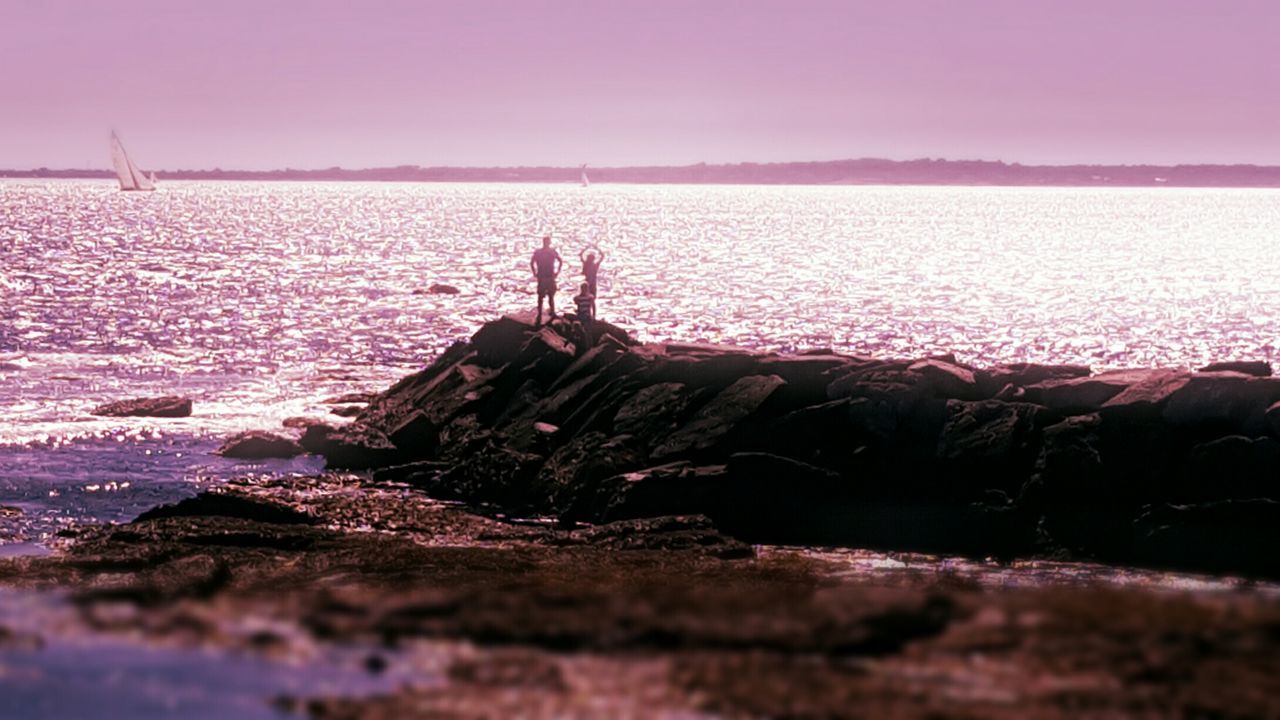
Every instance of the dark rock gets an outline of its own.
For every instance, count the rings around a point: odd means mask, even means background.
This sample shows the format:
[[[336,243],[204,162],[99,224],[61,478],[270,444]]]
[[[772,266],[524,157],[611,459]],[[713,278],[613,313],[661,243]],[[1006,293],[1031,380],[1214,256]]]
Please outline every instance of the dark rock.
[[[712,349],[708,346],[688,344],[669,344],[656,349],[646,346],[637,349],[638,354],[649,357],[653,366],[648,378],[650,382],[679,382],[693,388],[707,387],[717,390],[724,388],[746,375],[752,374],[758,358],[756,354],[734,348]]]
[[[367,404],[378,398],[379,393],[369,392],[354,392],[328,398],[322,401],[322,404],[333,404],[337,405],[346,404]]]
[[[486,323],[471,337],[471,344],[475,351],[480,364],[490,367],[505,365],[515,359],[527,340],[535,331],[531,317],[509,315],[505,315],[500,319]]]
[[[323,454],[326,442],[330,434],[336,431],[336,427],[320,421],[312,421],[304,427],[302,435],[299,440],[299,445],[307,452],[314,454]]]
[[[821,519],[829,503],[840,499],[847,483],[837,473],[786,457],[760,452],[744,452],[731,455],[726,466],[728,480],[717,487],[709,513],[720,526],[735,536],[757,541],[803,541],[811,537],[812,528],[821,526]]]
[[[1183,468],[1183,480],[1177,494],[1173,499],[1177,502],[1201,502],[1223,500],[1241,500],[1257,498],[1280,499],[1280,442],[1268,437],[1252,438],[1241,436],[1229,436],[1193,447]]]
[[[23,513],[22,509],[17,507],[5,505],[0,505],[0,518],[12,518],[21,516]]]
[[[996,489],[1015,494],[1030,478],[1039,450],[1039,425],[1045,413],[1043,407],[1025,403],[1009,403],[993,400],[970,402],[950,399],[947,403],[947,419],[940,433],[937,452],[944,468],[946,486],[941,491],[972,501],[986,489]]]
[[[1207,570],[1215,572],[1240,572],[1273,577],[1280,573],[1280,558],[1274,550],[1280,546],[1280,503],[1267,499],[1226,501],[1184,506],[1158,506],[1150,509],[1135,522],[1136,556],[1142,562],[1193,570]]]
[[[652,456],[656,458],[664,458],[686,453],[706,450],[718,444],[760,410],[773,393],[786,384],[779,376],[752,375],[738,379],[718,394],[697,412],[691,420],[654,449]]]
[[[635,550],[694,551],[726,559],[754,557],[752,546],[721,533],[706,516],[663,516],[619,521],[575,531],[570,536],[573,541],[622,551]]]
[[[234,518],[272,524],[315,524],[315,519],[307,514],[276,504],[235,494],[207,491],[174,504],[162,505],[143,512],[132,522],[136,523],[167,518],[212,517]]]
[[[604,481],[597,490],[596,502],[577,508],[573,518],[601,522],[669,515],[704,515],[715,511],[721,502],[729,478],[724,465],[695,466],[685,460],[617,475]]]
[[[633,435],[642,439],[651,447],[674,432],[679,425],[687,419],[687,411],[695,394],[682,383],[659,383],[643,388],[624,402],[618,409],[613,418],[612,428],[615,433]]]
[[[646,459],[644,452],[627,437],[609,438],[598,432],[588,432],[574,438],[555,452],[540,469],[534,482],[536,496],[546,499],[544,511],[571,518],[600,517],[601,508],[597,506],[600,495],[599,486],[605,479],[642,467]]]
[[[1230,371],[1258,377],[1270,377],[1273,373],[1272,366],[1267,361],[1225,361],[1211,363],[1200,369],[1200,372],[1207,372]]]
[[[1193,374],[1184,385],[1171,394],[1161,414],[1162,420],[1171,426],[1192,427],[1208,427],[1223,434],[1240,433],[1253,436],[1264,434],[1268,428],[1266,413],[1271,406],[1280,400],[1280,378],[1251,376],[1233,372],[1213,372]]]
[[[412,462],[375,469],[371,474],[372,480],[376,482],[402,482],[410,484],[418,484],[434,478],[451,467],[451,463],[443,461],[421,460]]]
[[[921,377],[920,384],[927,386],[935,396],[944,398],[968,400],[978,397],[978,386],[973,372],[950,362],[936,359],[927,359],[911,364],[906,370]]]
[[[306,451],[294,440],[270,433],[259,431],[246,431],[229,438],[215,453],[224,457],[240,459],[291,458],[302,454]]]
[[[1043,381],[1026,387],[1025,399],[1029,402],[1044,406],[1052,410],[1064,413],[1087,413],[1095,411],[1105,403],[1132,386],[1150,380],[1153,370],[1127,370],[1108,372],[1093,376]],[[1153,371],[1161,373],[1166,371]]]
[[[472,453],[423,488],[431,495],[439,499],[456,499],[478,504],[495,504],[506,508],[524,511],[542,503],[542,499],[531,495],[536,475],[543,462],[543,457],[489,442],[483,449]]]
[[[439,443],[439,427],[422,410],[415,410],[393,427],[387,438],[406,457],[426,458],[435,453]]]
[[[1264,418],[1267,426],[1272,436],[1280,438],[1280,400],[1268,407],[1264,414]]]
[[[396,464],[403,457],[387,437],[376,430],[366,427],[334,428],[324,436],[320,451],[326,460],[326,467],[331,469],[364,470]]]
[[[440,283],[434,283],[425,291],[429,294],[447,294],[451,295],[460,293],[460,290],[456,287],[451,285]]]
[[[1137,415],[1156,415],[1161,411],[1175,392],[1183,387],[1190,379],[1190,374],[1176,371],[1153,370],[1137,382],[1129,386],[1102,404],[1101,409],[1104,417],[1120,414]]]
[[[511,363],[513,367],[519,368],[523,376],[549,384],[574,362],[576,352],[573,344],[550,328],[543,328],[528,337]]]
[[[313,425],[324,424],[323,420],[302,416],[296,416],[287,418],[282,421],[282,427],[293,429],[300,429],[304,430]]]
[[[348,405],[346,406],[340,406],[332,408],[330,412],[332,415],[340,417],[355,417],[360,415],[365,409],[356,405]]]
[[[120,401],[101,405],[92,410],[91,414],[100,416],[117,417],[137,416],[142,417],[166,417],[173,418],[190,416],[192,412],[192,401],[188,398],[173,396],[165,396],[156,398],[144,398]]]
[[[1054,380],[1086,377],[1092,374],[1089,367],[1072,365],[1047,365],[1031,363],[1017,363],[997,366],[986,370],[981,370],[975,373],[981,396],[991,396],[1008,386],[1020,388],[1050,380]]]
[[[832,379],[858,363],[855,359],[826,352],[803,355],[770,355],[757,359],[754,365],[754,374],[777,375],[787,382],[790,389],[803,393],[808,398],[804,404],[814,404],[826,399],[825,392]]]

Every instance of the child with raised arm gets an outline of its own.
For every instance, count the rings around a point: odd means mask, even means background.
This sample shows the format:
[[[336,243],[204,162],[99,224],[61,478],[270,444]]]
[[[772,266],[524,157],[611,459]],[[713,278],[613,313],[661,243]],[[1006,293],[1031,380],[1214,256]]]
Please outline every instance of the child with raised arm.
[[[591,308],[591,315],[594,320],[596,310],[594,299],[598,293],[598,287],[597,283],[599,267],[603,263],[605,256],[604,252],[594,245],[584,249],[579,253],[583,264],[583,273],[585,280],[585,285],[589,287],[590,294],[593,300]]]

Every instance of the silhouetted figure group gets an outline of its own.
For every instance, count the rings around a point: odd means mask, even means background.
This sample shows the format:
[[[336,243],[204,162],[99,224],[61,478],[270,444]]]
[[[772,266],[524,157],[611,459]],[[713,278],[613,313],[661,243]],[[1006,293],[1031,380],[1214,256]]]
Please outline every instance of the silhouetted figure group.
[[[557,290],[556,280],[563,266],[562,258],[551,245],[551,236],[543,236],[541,248],[535,250],[530,261],[530,268],[537,281],[537,292],[538,300],[536,326],[541,326],[543,321],[543,303],[545,298],[548,308],[548,321],[555,318],[555,294]],[[580,251],[584,281],[574,299],[577,320],[588,329],[596,316],[596,301],[598,285],[598,271],[606,255],[598,247],[592,246]]]

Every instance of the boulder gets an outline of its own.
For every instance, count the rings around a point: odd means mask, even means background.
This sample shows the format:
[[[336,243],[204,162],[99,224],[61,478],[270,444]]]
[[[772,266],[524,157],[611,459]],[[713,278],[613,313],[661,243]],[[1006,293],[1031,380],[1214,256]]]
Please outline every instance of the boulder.
[[[809,398],[805,404],[818,403],[826,399],[825,392],[833,379],[858,363],[856,359],[831,353],[827,352],[798,355],[786,355],[774,354],[758,358],[754,364],[753,374],[777,375],[787,382],[790,390],[802,393]]]
[[[344,405],[335,407],[330,410],[330,414],[339,417],[351,418],[359,416],[364,411],[363,407],[356,405]]]
[[[1273,437],[1280,438],[1280,400],[1268,407],[1264,414],[1264,418],[1267,427]]]
[[[375,429],[366,427],[346,427],[331,430],[325,434],[321,446],[320,453],[326,458],[326,469],[365,470],[397,464],[401,456],[398,450],[385,435]]]
[[[505,315],[499,319],[485,324],[471,337],[471,345],[476,353],[477,362],[489,368],[504,365],[514,360],[527,340],[535,331],[531,316]]]
[[[667,382],[644,387],[624,402],[618,409],[613,418],[612,428],[615,433],[634,435],[652,447],[671,434],[687,417],[687,411],[695,394],[682,383]]]
[[[645,453],[627,436],[610,438],[598,432],[588,432],[576,437],[555,451],[539,470],[534,481],[535,498],[546,503],[539,510],[568,517],[579,516],[598,516],[601,512],[599,486],[605,479],[642,467],[645,461]]]
[[[429,418],[427,414],[420,410],[415,410],[391,429],[388,438],[391,442],[405,457],[424,458],[431,456],[437,450],[439,439],[439,426]]]
[[[224,457],[238,459],[291,458],[302,454],[306,451],[295,440],[270,433],[259,431],[247,431],[229,438],[215,453]]]
[[[979,394],[977,383],[973,372],[956,364],[939,359],[925,359],[912,364],[907,368],[908,372],[916,374],[921,378],[918,384],[927,387],[935,397],[969,400],[977,398]]]
[[[1225,371],[1236,372],[1257,377],[1268,377],[1273,374],[1272,367],[1268,361],[1223,361],[1211,363],[1200,369],[1200,372],[1212,372]]]
[[[510,510],[527,511],[543,505],[545,501],[532,493],[536,476],[544,458],[537,455],[522,452],[490,441],[481,449],[471,453],[423,487],[431,496],[441,499],[454,499],[476,504],[494,504]]]
[[[978,370],[975,375],[981,397],[991,397],[1007,386],[1019,388],[1051,380],[1078,378],[1092,375],[1088,366],[1066,365],[1050,365],[1031,363],[1015,363],[997,366],[984,370]]]
[[[1154,416],[1159,414],[1174,393],[1185,385],[1191,377],[1190,373],[1168,370],[1153,370],[1136,382],[1123,390],[1102,404],[1101,411],[1104,417],[1119,415],[1139,415]]]
[[[429,294],[446,294],[450,295],[459,294],[460,290],[456,287],[448,284],[440,283],[435,283],[427,288],[426,292]]]
[[[298,524],[311,525],[317,522],[314,517],[282,505],[237,494],[213,491],[205,491],[174,504],[161,505],[150,509],[137,516],[132,522],[137,523],[168,518],[195,517],[226,517],[273,524]]]
[[[1198,502],[1263,498],[1280,500],[1280,442],[1269,437],[1251,438],[1236,435],[1218,439],[1193,447],[1182,468],[1182,475],[1177,494],[1172,499],[1176,502]]]
[[[299,445],[307,452],[314,454],[323,454],[326,442],[330,434],[336,431],[335,426],[319,421],[313,421],[304,426],[302,435],[299,440]]]
[[[1161,417],[1169,425],[1179,427],[1199,427],[1223,434],[1263,435],[1268,429],[1267,410],[1280,400],[1280,378],[1251,376],[1235,372],[1210,372],[1193,374],[1187,382],[1171,394],[1162,410]]]
[[[549,384],[563,372],[574,361],[576,352],[573,344],[549,327],[544,327],[528,337],[511,363],[512,367],[519,368],[522,376]]]
[[[706,514],[717,507],[728,477],[724,465],[696,466],[686,461],[678,461],[617,475],[603,481],[597,490],[595,502],[575,509],[572,519],[582,519],[604,522],[671,515],[693,515]]]
[[[1267,499],[1224,501],[1190,505],[1163,505],[1150,508],[1134,524],[1135,543],[1134,556],[1140,562],[1174,567],[1187,570],[1203,570],[1217,573],[1238,572],[1269,577],[1280,575],[1280,557],[1274,550],[1280,546],[1280,503]]]
[[[1149,370],[1125,370],[1108,372],[1093,376],[1047,380],[1025,387],[1025,400],[1062,413],[1073,414],[1094,412],[1107,402],[1133,385],[1149,380],[1153,372]]]
[[[700,346],[671,344],[663,347],[661,353],[653,356],[652,368],[649,375],[649,382],[680,382],[694,388],[709,387],[716,390],[724,388],[741,378],[754,373],[758,355],[737,349],[706,350]]]
[[[92,415],[114,417],[163,417],[170,418],[187,417],[192,414],[193,403],[189,398],[174,396],[165,396],[154,398],[143,398],[119,401],[98,406],[91,411]]]
[[[759,412],[766,402],[786,382],[777,376],[751,375],[739,379],[721,391],[697,412],[690,421],[679,429],[653,450],[652,457],[660,459],[706,450],[718,444]]]
[[[726,465],[727,480],[717,487],[708,511],[718,526],[737,537],[759,542],[803,541],[812,537],[811,530],[822,525],[821,520],[830,504],[840,499],[846,484],[837,473],[796,460],[768,453],[744,452],[731,455]]]
[[[937,453],[942,465],[944,493],[967,500],[974,500],[990,488],[1010,493],[1016,493],[1032,476],[1039,449],[1039,427],[1045,414],[1044,407],[1025,403],[1008,403],[995,400],[973,401],[949,400],[946,406],[947,418],[939,434]]]
[[[353,392],[331,397],[321,401],[322,404],[344,405],[347,404],[367,404],[378,398],[379,393],[373,392]]]

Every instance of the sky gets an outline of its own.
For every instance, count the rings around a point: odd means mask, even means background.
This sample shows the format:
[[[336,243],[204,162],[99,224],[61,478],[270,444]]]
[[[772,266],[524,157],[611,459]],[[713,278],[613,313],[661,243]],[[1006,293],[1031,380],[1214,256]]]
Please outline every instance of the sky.
[[[0,0],[0,168],[107,168],[109,130],[117,129],[136,161],[146,169],[253,169],[397,166],[631,165],[822,160],[860,157],[982,159],[1029,163],[1280,163],[1280,3],[1273,0],[638,0],[404,0],[217,0]]]

